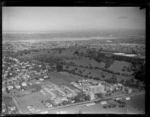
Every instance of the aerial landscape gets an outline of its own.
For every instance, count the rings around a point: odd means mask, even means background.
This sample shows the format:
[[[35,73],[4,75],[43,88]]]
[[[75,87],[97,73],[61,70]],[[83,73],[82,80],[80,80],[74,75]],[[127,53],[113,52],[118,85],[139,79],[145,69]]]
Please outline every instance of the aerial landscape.
[[[2,87],[2,107],[1,112],[3,115],[10,114],[145,114],[145,10],[141,10],[137,7],[3,7],[2,10]]]

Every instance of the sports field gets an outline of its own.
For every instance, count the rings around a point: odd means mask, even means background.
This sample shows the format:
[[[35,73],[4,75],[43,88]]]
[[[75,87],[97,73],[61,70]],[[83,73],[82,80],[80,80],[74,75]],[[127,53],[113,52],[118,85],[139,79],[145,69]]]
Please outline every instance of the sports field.
[[[22,112],[20,112],[24,114],[25,113],[29,113],[29,109],[28,111],[27,106],[32,105],[33,105],[37,108],[43,110],[41,109],[45,109],[48,108],[44,106],[41,102],[41,100],[48,99],[46,97],[39,92],[34,92],[36,93],[33,93],[29,95],[24,96],[20,98],[18,98],[16,97],[15,99],[18,105],[18,106]]]

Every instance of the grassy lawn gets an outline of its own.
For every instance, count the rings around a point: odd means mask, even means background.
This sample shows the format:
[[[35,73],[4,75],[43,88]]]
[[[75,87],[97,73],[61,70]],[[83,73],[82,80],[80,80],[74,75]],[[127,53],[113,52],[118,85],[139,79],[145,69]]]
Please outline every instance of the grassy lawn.
[[[13,101],[12,100],[12,98],[7,96],[2,96],[2,100],[5,102]]]
[[[79,67],[77,68],[79,69],[75,70],[75,73],[79,73],[79,71],[82,71],[83,76],[84,75],[88,75],[90,79],[92,76],[92,78],[97,77],[101,80],[103,80],[112,78],[112,74],[101,70],[94,69],[90,70],[92,69],[87,69]],[[123,80],[121,79],[126,80],[127,80],[133,77],[128,77],[120,75],[116,75],[118,81]],[[72,70],[77,67],[71,66],[70,65],[68,69],[71,70]]]
[[[17,98],[16,96],[15,100],[16,100],[18,104],[20,109],[21,109],[23,113],[29,112],[27,108],[27,106],[32,105],[33,105],[37,108],[42,109],[40,110],[45,109],[47,108],[41,103],[41,100],[45,99],[47,97],[44,97],[40,92],[36,92],[34,93],[33,93],[29,95],[24,96],[20,98]]]
[[[71,63],[71,62],[75,64],[75,66],[65,65],[63,65],[63,68],[68,70],[70,71],[74,71],[76,73],[80,73],[80,71],[82,71],[82,75],[85,76],[87,76],[87,74],[89,78],[94,78],[96,77],[100,79],[101,80],[109,79],[112,78],[112,74],[101,70],[95,69],[95,67],[103,68],[105,67],[105,63],[104,62],[100,62],[100,63],[95,61],[95,60],[83,57],[82,57],[80,58],[79,58],[75,60],[65,60],[66,63]],[[122,74],[126,74],[131,75],[132,73],[132,71],[127,71],[131,69],[130,68],[131,64],[128,62],[123,61],[119,61],[115,60],[109,67],[108,70],[110,70],[114,72]],[[118,81],[121,81],[123,79],[125,81],[132,78],[132,76],[128,76],[116,75]],[[92,66],[93,68],[94,69],[82,68],[83,67],[81,66],[86,67]]]
[[[58,72],[54,73],[51,73],[50,75],[51,79],[49,79],[45,80],[45,82],[49,81],[59,86],[61,85],[65,85],[71,88],[72,89],[76,89],[76,88],[70,85],[70,82],[79,80],[83,77],[81,77],[71,74],[63,72]]]
[[[125,70],[126,71],[122,71],[123,67],[130,68],[131,64],[128,62],[115,60],[115,61],[109,68],[109,70],[113,70],[112,71],[121,73],[132,74],[132,72],[129,72]]]
[[[94,67],[98,67],[102,68],[105,67],[105,63],[103,62],[99,63],[94,60],[95,59],[91,59],[84,57],[80,57],[82,58],[79,58],[75,60],[65,60],[66,63],[70,63],[71,62],[75,63],[75,65],[80,66],[85,66],[85,67],[90,65]]]

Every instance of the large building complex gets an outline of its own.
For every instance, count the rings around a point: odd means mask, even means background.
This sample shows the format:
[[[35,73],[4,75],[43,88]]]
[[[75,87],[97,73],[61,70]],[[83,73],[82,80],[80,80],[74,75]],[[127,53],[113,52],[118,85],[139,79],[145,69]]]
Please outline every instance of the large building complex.
[[[85,93],[85,94],[90,95],[91,99],[94,99],[94,95],[97,93],[103,93],[101,94],[106,93],[106,89],[104,84],[103,86],[103,82],[101,83],[102,82],[98,82],[94,80],[79,80],[77,84],[77,82],[71,82],[72,85],[81,90]]]
[[[51,101],[52,100],[55,104],[63,103],[62,102],[66,100],[67,102],[68,99],[67,98],[76,96],[77,95],[75,91],[68,87],[64,85],[63,85],[60,87],[59,87],[56,85],[52,83],[48,83],[47,85],[42,86],[43,89],[41,91],[42,95],[43,93],[44,95],[49,97]]]

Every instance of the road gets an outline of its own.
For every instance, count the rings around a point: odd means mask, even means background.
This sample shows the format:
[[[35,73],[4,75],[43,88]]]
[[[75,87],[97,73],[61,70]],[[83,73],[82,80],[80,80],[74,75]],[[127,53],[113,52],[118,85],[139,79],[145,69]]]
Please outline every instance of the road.
[[[86,105],[92,103],[96,101],[99,101],[108,100],[106,99],[110,100],[116,98],[121,98],[134,96],[143,94],[146,92],[135,92],[137,93],[132,93],[128,94],[118,95],[111,97],[104,98],[102,99],[97,99],[89,101],[82,102],[78,103],[71,104],[63,106],[55,107],[48,109],[41,110],[37,112],[32,112],[34,113],[38,113],[39,114],[41,112],[46,111],[50,111],[54,110],[67,108],[70,107],[75,107],[73,106],[77,107]]]
[[[19,114],[22,114],[22,112],[18,105],[18,104],[14,98],[12,98],[19,112]]]

